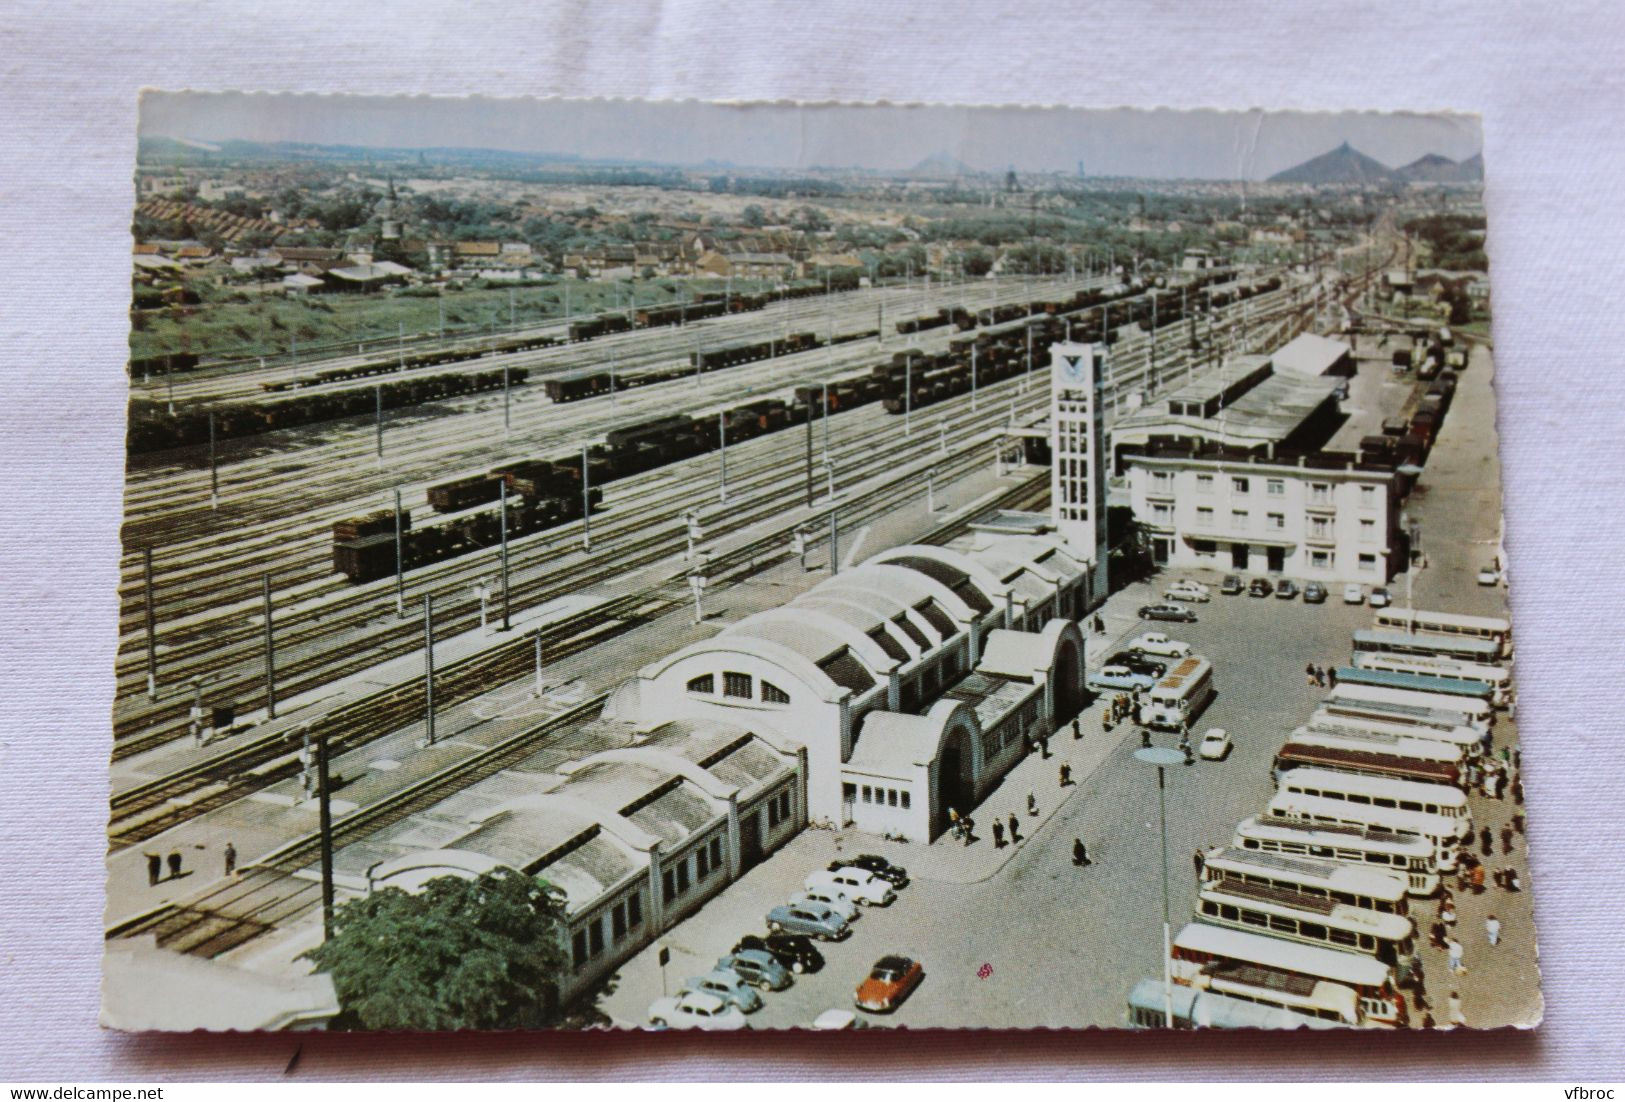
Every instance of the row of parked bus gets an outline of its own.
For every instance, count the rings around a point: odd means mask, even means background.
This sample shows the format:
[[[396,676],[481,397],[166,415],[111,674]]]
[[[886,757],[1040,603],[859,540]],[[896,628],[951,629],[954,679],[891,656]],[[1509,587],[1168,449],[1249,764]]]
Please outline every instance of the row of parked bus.
[[[1408,1020],[1403,986],[1418,929],[1410,917],[1410,896],[1433,896],[1473,833],[1465,786],[1467,768],[1490,750],[1496,709],[1509,705],[1512,636],[1506,620],[1403,609],[1379,610],[1372,629],[1355,632],[1352,660],[1310,719],[1291,733],[1273,762],[1276,792],[1262,813],[1239,823],[1229,845],[1204,853],[1195,919],[1172,940],[1170,969],[1175,988],[1146,979],[1129,994],[1129,1024],[1144,1027],[1252,1027],[1401,1026]]]

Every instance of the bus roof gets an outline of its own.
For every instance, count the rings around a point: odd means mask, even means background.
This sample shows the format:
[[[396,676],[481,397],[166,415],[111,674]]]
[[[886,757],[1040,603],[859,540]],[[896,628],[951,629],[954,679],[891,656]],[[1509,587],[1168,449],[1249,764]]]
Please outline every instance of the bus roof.
[[[1415,692],[1421,692],[1453,697],[1486,698],[1492,694],[1494,686],[1488,682],[1470,679],[1449,679],[1421,673],[1410,673],[1350,666],[1336,668],[1335,674],[1338,684],[1363,684]]]
[[[1408,892],[1408,881],[1405,876],[1382,869],[1348,865],[1337,861],[1256,851],[1236,846],[1226,846],[1205,855],[1205,867],[1258,873],[1263,875],[1284,877],[1302,882],[1323,884],[1340,890],[1396,900]]]
[[[1400,779],[1453,786],[1458,773],[1451,763],[1434,758],[1405,755],[1360,747],[1317,744],[1310,742],[1288,741],[1277,754],[1277,763],[1286,762],[1292,770],[1300,767],[1333,769],[1340,765],[1355,771],[1375,770],[1404,774]]]
[[[1192,922],[1182,929],[1173,943],[1178,947],[1246,963],[1257,964],[1301,975],[1371,988],[1381,987],[1389,978],[1389,968],[1373,957],[1200,923]]]
[[[1454,653],[1481,655],[1479,660],[1486,664],[1493,664],[1500,656],[1501,648],[1492,640],[1458,636],[1424,635],[1368,629],[1357,629],[1352,636],[1355,650],[1383,650],[1388,647],[1421,647],[1447,649]]]
[[[1391,666],[1402,672],[1428,673],[1433,671],[1442,676],[1464,677],[1483,681],[1492,685],[1504,684],[1510,680],[1510,672],[1502,667],[1486,663],[1439,655],[1423,655],[1367,650],[1356,650],[1350,659],[1355,666],[1367,669],[1379,669]]]
[[[1476,712],[1470,709],[1476,702],[1468,698],[1445,697],[1429,693],[1420,693],[1362,684],[1339,685],[1331,690],[1323,705],[1333,707],[1354,707],[1408,717],[1419,721],[1452,726],[1469,726]]]
[[[1156,688],[1178,691],[1189,681],[1196,680],[1210,664],[1207,659],[1200,656],[1192,655],[1180,659],[1163,677],[1157,684]]]
[[[1175,984],[1167,989],[1174,1015],[1195,1027],[1212,1028],[1263,1028],[1268,1029],[1313,1028],[1326,1029],[1339,1028],[1342,1023],[1312,1017],[1283,1008],[1230,997],[1219,992]],[[1147,978],[1138,982],[1130,993],[1129,1004],[1132,1009],[1162,1015],[1165,1009],[1165,988],[1162,980]]]
[[[1267,804],[1266,813],[1273,816],[1305,818],[1321,826],[1317,819],[1322,818],[1337,823],[1373,826],[1391,831],[1455,840],[1470,827],[1470,820],[1453,818],[1431,813],[1376,807],[1333,798],[1317,797],[1288,792],[1278,792]]]
[[[1306,727],[1321,730],[1344,730],[1351,729],[1424,739],[1467,747],[1478,745],[1482,739],[1482,734],[1465,725],[1427,722],[1393,722],[1376,717],[1384,713],[1362,712],[1357,706],[1358,702],[1348,701],[1349,707],[1339,707],[1335,702],[1323,703],[1311,717]]]
[[[1356,727],[1324,729],[1312,726],[1298,727],[1288,736],[1287,742],[1314,746],[1357,750],[1439,762],[1456,763],[1461,760],[1463,747],[1455,742],[1428,738],[1423,736],[1377,730],[1367,730]]]
[[[1306,820],[1266,814],[1247,818],[1238,824],[1236,832],[1237,837],[1267,837],[1271,835],[1291,836],[1306,840],[1311,836],[1320,836],[1329,842],[1360,843],[1370,847],[1382,847],[1400,851],[1409,851],[1416,856],[1430,856],[1434,849],[1427,839],[1415,833],[1348,824],[1317,823]]]
[[[1365,933],[1387,941],[1402,941],[1414,932],[1411,921],[1404,916],[1353,906],[1324,897],[1287,889],[1227,879],[1207,884],[1198,892],[1201,899],[1244,908],[1267,915],[1311,914],[1328,926]]]
[[[1506,633],[1512,630],[1509,621],[1504,618],[1476,616],[1463,614],[1405,608],[1391,606],[1376,613],[1375,621],[1378,625],[1415,623],[1418,631],[1426,631],[1422,624],[1440,624],[1485,631]]]
[[[1375,777],[1366,777],[1315,768],[1291,769],[1281,775],[1279,787],[1284,788],[1293,785],[1339,788],[1402,799],[1428,801],[1451,807],[1466,807],[1467,797],[1461,790],[1449,785]]]

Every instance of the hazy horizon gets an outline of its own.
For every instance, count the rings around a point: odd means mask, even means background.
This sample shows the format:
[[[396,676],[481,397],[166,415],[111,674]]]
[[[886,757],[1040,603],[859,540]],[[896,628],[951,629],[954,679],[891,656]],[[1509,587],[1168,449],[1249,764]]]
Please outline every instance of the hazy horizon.
[[[947,156],[978,172],[1075,173],[1081,160],[1086,176],[1258,181],[1346,143],[1394,169],[1432,152],[1459,161],[1482,151],[1480,118],[1458,113],[1331,112],[808,104],[747,104],[630,100],[561,100],[148,91],[141,96],[139,136],[208,142],[288,142],[403,150],[455,149],[572,156],[591,161],[644,161],[680,168],[716,164],[781,171],[842,168],[901,173],[928,159]]]

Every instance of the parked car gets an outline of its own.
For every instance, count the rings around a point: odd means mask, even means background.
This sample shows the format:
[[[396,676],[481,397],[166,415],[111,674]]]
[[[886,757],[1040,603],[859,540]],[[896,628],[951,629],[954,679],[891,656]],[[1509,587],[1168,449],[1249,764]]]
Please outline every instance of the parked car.
[[[774,908],[766,915],[766,922],[770,932],[784,931],[796,934],[801,934],[827,941],[842,940],[850,935],[852,927],[826,906],[811,903],[800,905],[783,905]]]
[[[861,1009],[876,1012],[889,1012],[901,1004],[923,979],[923,968],[918,962],[908,957],[897,955],[888,955],[877,961],[868,976],[858,987],[855,994],[855,1003]]]
[[[1221,760],[1225,758],[1232,748],[1232,742],[1227,732],[1220,728],[1211,728],[1203,735],[1198,751],[1201,757],[1207,760]]]
[[[1477,584],[1484,586],[1493,586],[1499,583],[1501,575],[1498,568],[1492,565],[1481,568],[1476,574]]]
[[[1386,587],[1374,587],[1369,595],[1368,602],[1372,608],[1381,608],[1390,606],[1392,602],[1391,594]]]
[[[717,968],[734,972],[746,981],[764,990],[782,990],[790,986],[793,981],[790,971],[770,953],[764,950],[743,950],[728,954],[719,959]]]
[[[765,935],[747,934],[732,948],[732,953],[737,954],[755,951],[767,953],[794,974],[815,973],[821,970],[826,960],[811,939],[804,934],[778,932]]]
[[[909,885],[909,877],[906,869],[874,854],[861,854],[838,861],[832,862],[828,867],[831,872],[843,867],[851,867],[865,870],[889,883],[895,888],[901,889]]]
[[[1110,655],[1106,660],[1106,666],[1122,666],[1133,672],[1160,679],[1166,671],[1166,663],[1157,661],[1137,651],[1123,650]]]
[[[1159,655],[1169,657],[1185,657],[1191,654],[1191,648],[1189,644],[1179,640],[1175,640],[1160,632],[1148,632],[1140,635],[1130,645],[1130,649],[1146,654]]]
[[[869,1023],[851,1010],[833,1008],[820,1013],[814,1020],[810,1028],[821,1031],[857,1029],[868,1028]]]
[[[741,1012],[748,1014],[760,1009],[763,1004],[760,994],[746,982],[742,975],[732,970],[716,969],[706,975],[691,978],[684,983],[683,992],[703,992],[738,1007]]]
[[[1249,583],[1248,594],[1253,597],[1269,597],[1274,591],[1273,587],[1267,579],[1255,578]]]
[[[1277,584],[1275,594],[1278,599],[1290,600],[1298,596],[1299,591],[1295,582],[1290,579],[1283,579]]]
[[[1192,622],[1196,621],[1197,617],[1194,611],[1182,605],[1175,603],[1164,603],[1142,606],[1138,610],[1138,617],[1143,620],[1151,619],[1167,621]]]
[[[1343,590],[1343,600],[1345,604],[1356,605],[1362,604],[1364,600],[1364,590],[1362,585],[1358,583],[1348,583]]]
[[[1157,677],[1150,674],[1137,672],[1124,665],[1109,664],[1088,675],[1087,684],[1090,688],[1099,689],[1138,691],[1149,689],[1156,684]]]
[[[1304,586],[1303,599],[1306,604],[1317,604],[1324,603],[1328,597],[1327,589],[1319,582],[1310,581]]]
[[[655,1000],[649,1008],[648,1017],[650,1024],[660,1028],[693,1029],[708,1031],[727,1031],[747,1028],[745,1016],[738,1008],[711,994],[695,991]]]
[[[844,893],[827,888],[816,888],[793,895],[789,901],[792,905],[807,903],[821,903],[840,915],[846,922],[852,922],[858,917],[860,909],[857,903]]]
[[[1171,601],[1187,601],[1197,603],[1204,603],[1211,600],[1211,593],[1207,586],[1184,580],[1173,582],[1164,592],[1162,596]]]
[[[838,869],[815,871],[804,879],[804,888],[808,890],[825,889],[844,894],[858,904],[868,906],[887,906],[895,900],[895,894],[889,883],[867,870],[853,866],[843,865]]]
[[[1223,580],[1220,589],[1221,593],[1225,595],[1237,595],[1243,592],[1244,586],[1239,576],[1232,574],[1226,576]]]

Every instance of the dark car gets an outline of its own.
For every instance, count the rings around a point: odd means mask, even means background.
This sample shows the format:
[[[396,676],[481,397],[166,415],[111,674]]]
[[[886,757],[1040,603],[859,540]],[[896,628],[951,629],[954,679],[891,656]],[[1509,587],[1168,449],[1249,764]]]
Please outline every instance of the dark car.
[[[1274,592],[1273,587],[1267,579],[1261,578],[1255,578],[1250,583],[1248,589],[1249,595],[1255,597],[1268,597]]]
[[[1290,579],[1282,579],[1278,584],[1276,590],[1276,595],[1278,599],[1291,600],[1298,596],[1298,588],[1295,582]]]
[[[827,869],[832,872],[844,867],[852,867],[866,871],[899,889],[908,886],[909,878],[905,868],[891,863],[878,855],[870,854],[860,854],[855,856],[831,862]]]
[[[766,951],[793,973],[815,973],[821,970],[825,962],[823,955],[810,938],[804,935],[782,932],[764,935],[745,935],[730,951],[735,954],[750,950]]]
[[[1310,604],[1322,604],[1327,600],[1327,589],[1319,582],[1312,581],[1305,584],[1303,592],[1303,602]]]
[[[1120,665],[1137,674],[1159,678],[1166,673],[1166,664],[1146,656],[1144,652],[1134,650],[1118,652],[1110,656],[1103,665]]]
[[[1221,593],[1227,595],[1237,595],[1243,592],[1244,585],[1238,575],[1231,574],[1224,578],[1220,588]]]
[[[1155,620],[1189,622],[1194,622],[1198,619],[1195,612],[1181,605],[1171,603],[1142,606],[1138,609],[1138,617],[1143,620]]]

